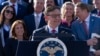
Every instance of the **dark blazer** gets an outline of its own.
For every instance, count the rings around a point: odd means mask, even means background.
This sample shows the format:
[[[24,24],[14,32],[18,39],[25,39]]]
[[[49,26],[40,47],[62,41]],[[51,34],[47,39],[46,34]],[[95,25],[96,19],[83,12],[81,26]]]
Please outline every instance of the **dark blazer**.
[[[2,44],[1,36],[1,32],[0,35],[0,56],[4,56],[4,52]]]
[[[24,19],[22,18],[28,14],[26,14],[27,12],[27,8],[19,4],[16,5],[18,5],[18,9],[16,17],[18,19]],[[10,2],[6,1],[2,3],[2,7],[7,6],[5,5],[9,5],[9,3]]]
[[[2,7],[0,4],[0,12],[1,14]]]
[[[90,12],[97,15],[98,13],[97,9],[95,9]]]
[[[42,41],[42,40],[47,38],[50,37],[57,37],[63,41],[70,41],[75,40],[73,36],[72,37],[72,33],[70,29],[66,28],[65,28],[61,26],[58,27],[58,33],[52,34],[53,33],[49,33],[49,30],[47,26],[44,26],[44,27],[34,30],[32,36],[31,40],[34,40],[39,41],[37,40]]]
[[[5,56],[15,56],[16,52],[18,45],[17,47],[18,43],[18,40],[13,38],[9,38],[4,48],[5,50]]]
[[[78,40],[82,41],[87,40],[91,38],[91,34],[94,33],[100,34],[100,18],[97,16],[90,14],[90,20],[89,24],[89,28],[88,32],[89,30],[88,36],[86,33],[83,26],[81,21],[78,20],[80,19],[78,19],[72,23],[72,27],[71,27],[73,32],[75,35],[77,40]]]
[[[32,13],[31,15],[25,16],[24,19],[23,19],[27,27],[28,35],[30,36],[32,34],[33,30],[37,29],[36,28],[35,24],[36,25],[35,23],[34,16]],[[45,18],[44,20],[44,15],[42,13],[42,15],[38,29],[39,28],[43,26],[46,25]]]

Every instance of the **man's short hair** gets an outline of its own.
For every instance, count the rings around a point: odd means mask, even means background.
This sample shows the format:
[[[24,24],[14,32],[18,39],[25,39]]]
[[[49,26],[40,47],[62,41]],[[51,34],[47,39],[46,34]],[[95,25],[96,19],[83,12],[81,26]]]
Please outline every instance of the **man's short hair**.
[[[60,10],[60,7],[56,6],[48,6],[44,11],[44,15],[48,15],[48,13],[53,11],[57,9]]]
[[[90,13],[90,8],[88,4],[80,2],[79,1],[76,5],[76,7],[80,7],[82,10],[86,9],[88,13],[89,11]]]

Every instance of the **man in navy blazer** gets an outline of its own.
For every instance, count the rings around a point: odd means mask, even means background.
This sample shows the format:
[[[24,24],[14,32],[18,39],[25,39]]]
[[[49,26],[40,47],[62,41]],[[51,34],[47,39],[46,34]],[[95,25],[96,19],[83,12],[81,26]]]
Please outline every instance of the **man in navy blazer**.
[[[93,45],[97,44],[98,40],[97,42],[97,38],[93,37],[92,39],[91,35],[92,37],[92,33],[100,34],[100,18],[97,16],[93,15],[88,12],[90,12],[89,9],[88,5],[84,3],[78,3],[77,5],[76,3],[75,12],[75,13],[78,18],[77,20],[72,23],[72,30],[76,37],[76,40],[81,41],[87,41],[87,44],[91,46],[92,45]]]
[[[27,27],[29,37],[32,33],[33,31],[34,30],[43,26],[47,24],[46,23],[44,17],[43,11],[44,7],[44,0],[34,0],[33,9],[34,7],[34,12],[30,15],[24,17],[24,19],[23,19]],[[35,21],[38,20],[38,22]],[[38,14],[38,18],[37,16]],[[37,25],[37,23],[38,23],[38,24]]]
[[[37,40],[42,41],[44,39],[48,38],[49,37],[57,37],[62,40],[63,41],[70,41],[74,40],[74,36],[73,38],[72,33],[70,29],[62,27],[61,25],[60,27],[61,20],[61,16],[60,18],[61,13],[60,12],[60,8],[55,6],[50,6],[52,7],[47,7],[44,13],[45,16],[44,16],[47,22],[47,25],[41,28],[34,30],[32,36],[31,40],[34,41],[35,40],[39,41]],[[61,34],[59,33],[63,33],[66,35],[62,37],[63,36],[59,35],[56,36],[56,34]],[[42,39],[42,37],[43,37],[43,38]]]
[[[27,12],[27,8],[17,3],[19,2],[16,0],[9,0],[2,3],[2,8],[7,5],[8,5],[14,6],[16,14],[16,19],[24,19],[22,18],[28,14],[26,14]],[[14,4],[15,5],[13,5],[13,4]]]

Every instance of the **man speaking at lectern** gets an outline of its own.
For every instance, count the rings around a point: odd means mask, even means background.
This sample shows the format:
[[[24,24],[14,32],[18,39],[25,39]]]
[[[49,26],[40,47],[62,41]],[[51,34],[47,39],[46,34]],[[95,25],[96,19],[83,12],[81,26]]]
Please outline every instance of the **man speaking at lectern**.
[[[60,13],[60,8],[55,6],[50,6],[50,7],[48,7],[45,9],[45,11],[44,11],[44,15],[46,15],[44,16],[47,23],[47,25],[41,28],[34,30],[31,39],[33,41],[35,40],[35,38],[38,38],[40,36],[40,38],[38,40],[40,40],[40,41],[44,39],[41,39],[42,37],[51,37],[51,35],[58,34],[59,36],[54,36],[59,38],[60,35],[59,35],[60,33],[64,33],[66,36],[65,35],[63,39],[65,39],[66,41],[71,41],[71,40],[74,40],[74,37],[72,36],[72,33],[70,29],[62,27],[60,24],[61,23],[61,17],[60,16],[61,16],[61,13]],[[43,36],[41,37],[41,36]],[[44,38],[45,39],[45,38]]]

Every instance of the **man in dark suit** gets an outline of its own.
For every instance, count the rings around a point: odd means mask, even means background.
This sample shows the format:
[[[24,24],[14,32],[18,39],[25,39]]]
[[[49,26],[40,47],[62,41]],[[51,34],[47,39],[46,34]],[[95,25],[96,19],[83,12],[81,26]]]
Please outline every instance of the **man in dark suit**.
[[[98,44],[96,43],[98,42],[96,38],[92,37],[94,38],[90,37],[92,36],[92,33],[100,34],[100,18],[94,15],[90,14],[89,8],[87,4],[83,3],[78,3],[77,5],[76,3],[75,12],[75,13],[78,18],[77,20],[72,23],[72,30],[76,37],[76,40],[81,41],[87,41],[87,44],[91,46],[92,45]]]
[[[14,7],[15,9],[16,15],[16,19],[23,19],[23,18],[26,14],[27,10],[26,7],[23,6],[17,3],[19,2],[16,0],[9,0],[7,1],[6,1],[2,3],[2,7],[7,6],[5,5],[10,5]]]
[[[44,17],[43,11],[44,7],[44,0],[34,0],[33,9],[34,7],[34,12],[30,15],[24,17],[24,21],[27,27],[29,37],[32,33],[32,31],[45,25],[46,25],[46,23]]]
[[[100,16],[100,0],[93,0],[93,4],[95,7],[95,8],[91,13],[95,14],[99,16]]]
[[[43,36],[45,40],[46,36],[47,38],[50,37],[54,37],[52,36],[57,37],[63,41],[63,40],[68,41],[74,40],[74,36],[73,38],[72,33],[70,29],[66,28],[60,26],[61,20],[61,16],[60,18],[61,13],[60,12],[60,8],[55,6],[50,6],[52,7],[47,7],[44,13],[46,15],[44,16],[47,22],[47,25],[41,28],[34,30],[32,36],[31,40],[34,41],[36,37],[37,38],[40,37],[40,38],[35,40],[40,40],[40,41],[44,39],[41,39]],[[58,37],[61,35],[57,36],[54,35],[58,33],[59,35],[61,33],[65,33],[66,37],[65,36],[63,37]],[[69,35],[70,35],[70,36],[69,37]]]

